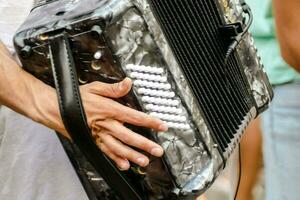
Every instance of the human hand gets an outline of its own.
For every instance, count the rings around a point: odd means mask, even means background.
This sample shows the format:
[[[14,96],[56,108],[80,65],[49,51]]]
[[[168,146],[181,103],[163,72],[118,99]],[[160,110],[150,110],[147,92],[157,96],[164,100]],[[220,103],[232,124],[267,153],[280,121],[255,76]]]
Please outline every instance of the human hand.
[[[120,83],[112,84],[108,84],[99,82],[95,82],[81,86],[80,88],[81,96],[89,126],[96,143],[103,153],[113,160],[121,170],[128,170],[130,167],[129,161],[130,161],[144,167],[149,164],[149,158],[130,147],[135,147],[149,153],[152,155],[159,157],[163,155],[163,149],[159,145],[148,139],[132,131],[124,126],[123,123],[150,128],[159,131],[166,131],[168,128],[163,122],[148,115],[125,106],[111,99],[112,98],[119,98],[125,96],[130,90],[132,86],[132,81],[127,78]],[[35,100],[36,104],[35,107],[40,108],[38,114],[37,121],[57,131],[70,138],[70,137],[64,127],[61,119],[54,89],[49,87],[48,90],[44,89],[38,89],[40,95],[35,98],[44,96],[43,100]]]
[[[130,90],[132,86],[132,81],[127,78],[118,84],[108,84],[99,82],[95,82],[87,85],[81,86],[81,95],[85,110],[91,130],[97,144],[101,150],[117,164],[120,169],[124,170],[128,170],[130,166],[129,161],[130,161],[144,167],[149,164],[149,158],[130,147],[135,147],[158,157],[163,156],[163,149],[159,145],[148,139],[132,131],[124,126],[123,123],[126,123],[138,126],[142,126],[160,131],[166,131],[167,127],[163,122],[146,114],[122,105],[117,102],[110,99],[111,98],[119,98],[125,96]]]
[[[135,147],[158,157],[163,156],[163,151],[162,147],[150,140],[130,130],[123,125],[125,123],[150,128],[159,131],[166,131],[168,128],[163,122],[148,115],[125,106],[111,99],[112,98],[119,98],[126,95],[130,91],[132,84],[131,80],[127,78],[120,83],[112,84],[108,84],[99,82],[95,82],[81,86],[80,91],[83,104],[87,118],[88,124],[96,143],[103,153],[113,160],[121,170],[128,170],[130,167],[130,161],[144,167],[149,164],[149,158],[130,147]],[[66,137],[71,138],[64,127],[60,114],[57,101],[57,97],[54,89],[46,85],[41,85],[46,88],[36,88],[33,97],[34,107],[39,111],[31,112],[32,113],[37,113],[33,118],[37,121],[61,133]]]

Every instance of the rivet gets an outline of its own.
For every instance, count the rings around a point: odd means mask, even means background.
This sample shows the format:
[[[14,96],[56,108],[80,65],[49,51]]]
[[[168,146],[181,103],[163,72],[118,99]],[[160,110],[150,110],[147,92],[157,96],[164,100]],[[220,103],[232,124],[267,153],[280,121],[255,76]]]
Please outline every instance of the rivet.
[[[44,41],[49,39],[49,36],[44,34],[43,34],[39,36],[40,40]]]
[[[91,65],[92,69],[96,70],[100,70],[101,68],[101,63],[100,65],[99,61],[92,61]]]
[[[84,84],[88,83],[87,77],[85,75],[81,75],[78,80],[80,84]]]
[[[137,171],[140,175],[146,175],[147,174],[144,170],[144,168],[143,170],[140,166],[139,168],[138,166]]]

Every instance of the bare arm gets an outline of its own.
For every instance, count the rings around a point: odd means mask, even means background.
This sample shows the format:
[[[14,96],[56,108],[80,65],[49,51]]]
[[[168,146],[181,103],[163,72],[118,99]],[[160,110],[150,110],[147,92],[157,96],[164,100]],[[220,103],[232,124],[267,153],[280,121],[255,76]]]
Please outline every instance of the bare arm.
[[[107,84],[99,82],[95,82],[84,86],[80,88],[84,106],[87,116],[89,125],[96,140],[98,145],[104,153],[114,160],[121,169],[125,170],[130,167],[129,160],[143,167],[149,164],[149,159],[144,155],[136,151],[130,147],[135,147],[143,150],[155,156],[162,156],[163,150],[160,146],[123,126],[123,123],[129,123],[134,125],[146,127],[166,132],[167,128],[162,121],[151,117],[143,113],[124,106],[109,98],[118,98],[124,96],[130,91],[132,84],[131,79],[126,79],[118,84]],[[11,58],[9,53],[0,40],[0,103],[36,121],[69,137],[61,118],[55,90],[34,77],[20,68],[16,62]]]
[[[300,19],[299,15],[300,5],[300,0],[273,0],[273,4],[276,21],[277,32],[279,41],[280,43],[282,56],[288,64],[300,72]]]
[[[17,112],[22,114],[34,120],[42,123],[62,133],[67,136],[66,131],[63,126],[59,115],[55,111],[58,106],[56,101],[49,101],[46,99],[55,99],[55,91],[50,87],[44,84],[40,81],[20,68],[16,62],[11,57],[4,45],[0,41],[0,103],[5,105],[9,107]],[[48,120],[46,116],[41,116],[45,112],[49,112],[44,110],[46,108],[41,103],[49,103],[48,108],[55,108],[53,113],[50,114],[57,115],[52,120]]]

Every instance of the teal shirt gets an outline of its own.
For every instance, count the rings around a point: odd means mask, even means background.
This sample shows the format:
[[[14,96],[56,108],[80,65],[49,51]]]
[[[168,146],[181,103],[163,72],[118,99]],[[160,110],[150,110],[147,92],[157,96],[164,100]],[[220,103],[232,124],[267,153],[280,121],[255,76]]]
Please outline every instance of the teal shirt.
[[[248,0],[247,2],[251,7],[254,19],[251,32],[252,32],[255,39],[255,42],[258,49],[258,52],[261,57],[268,75],[270,79],[271,83],[275,85],[282,84],[294,81],[300,81],[300,73],[298,73],[286,63],[281,57],[279,45],[276,38],[275,29],[275,25],[274,18],[272,12],[272,0]]]

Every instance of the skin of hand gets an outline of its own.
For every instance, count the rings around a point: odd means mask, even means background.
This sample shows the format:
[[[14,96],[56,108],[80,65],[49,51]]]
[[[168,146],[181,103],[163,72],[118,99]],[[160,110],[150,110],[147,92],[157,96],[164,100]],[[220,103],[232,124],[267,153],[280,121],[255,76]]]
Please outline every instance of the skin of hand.
[[[300,42],[299,38],[300,32],[300,19],[299,17],[300,1],[296,0],[273,0],[273,9],[275,17],[277,34],[278,39],[280,44],[281,52],[283,58],[288,64],[299,72],[300,72]]]
[[[126,77],[122,82],[114,84],[109,84],[98,82],[91,83],[80,87],[81,96],[87,117],[89,126],[99,148],[110,158],[114,161],[121,170],[128,170],[130,167],[130,161],[144,167],[149,164],[149,158],[130,147],[135,147],[158,157],[163,156],[163,151],[162,147],[150,140],[130,130],[123,125],[125,123],[150,128],[159,131],[167,131],[168,127],[160,120],[143,113],[122,105],[111,99],[123,97],[131,90],[132,81]],[[4,45],[0,41],[0,103],[30,118],[35,121],[61,133],[66,137],[70,138],[63,124],[59,110],[57,97],[55,89],[45,84],[28,73],[23,70],[13,59]]]

